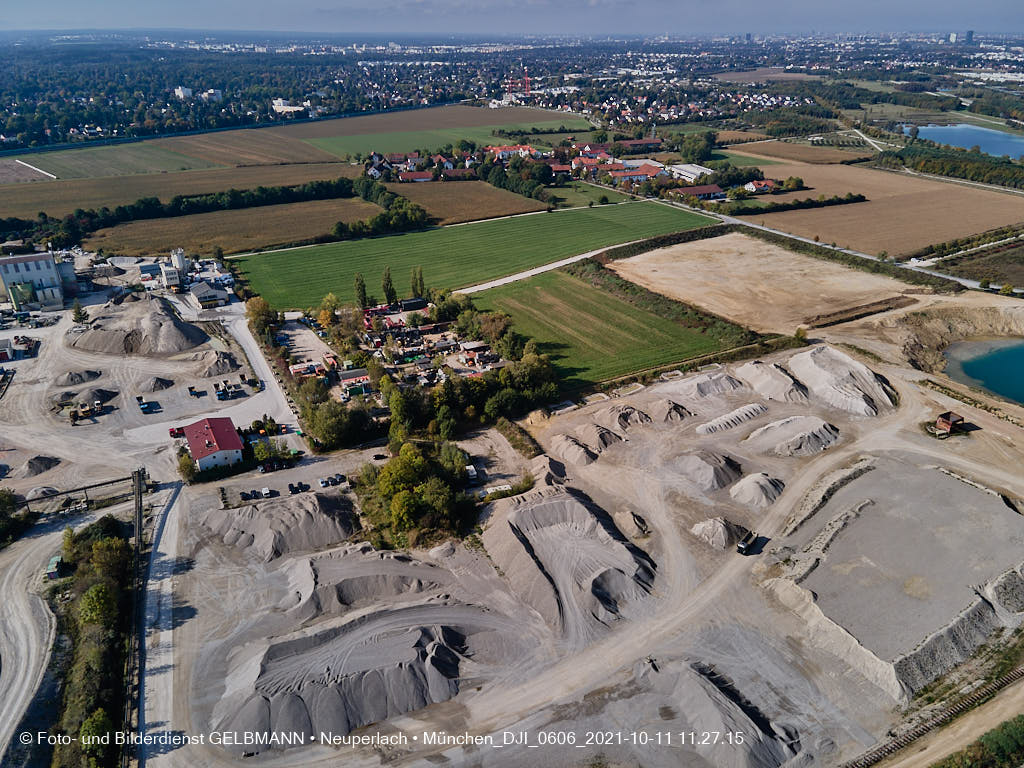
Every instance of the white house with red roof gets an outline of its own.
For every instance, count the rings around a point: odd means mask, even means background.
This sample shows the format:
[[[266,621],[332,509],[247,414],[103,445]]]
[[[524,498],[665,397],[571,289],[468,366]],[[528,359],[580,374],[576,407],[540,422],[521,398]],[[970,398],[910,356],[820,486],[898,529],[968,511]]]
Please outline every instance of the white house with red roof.
[[[201,471],[220,466],[228,466],[242,461],[242,441],[230,418],[207,418],[184,427],[184,434],[189,452],[197,467]]]
[[[484,148],[484,152],[495,155],[497,159],[503,160],[514,156],[525,157],[531,157],[536,154],[536,150],[530,145],[505,145],[501,146],[489,146]]]
[[[753,180],[744,185],[744,189],[749,192],[755,194],[763,194],[772,192],[776,186],[774,180],[768,179],[763,180]]]

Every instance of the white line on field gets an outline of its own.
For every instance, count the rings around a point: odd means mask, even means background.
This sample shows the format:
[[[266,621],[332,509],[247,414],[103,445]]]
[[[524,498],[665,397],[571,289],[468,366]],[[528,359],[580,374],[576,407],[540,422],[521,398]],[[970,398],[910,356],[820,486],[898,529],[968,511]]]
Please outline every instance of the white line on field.
[[[28,168],[44,175],[52,179],[56,179],[59,178],[55,175],[30,164],[19,159],[15,158],[15,162],[16,162]]]

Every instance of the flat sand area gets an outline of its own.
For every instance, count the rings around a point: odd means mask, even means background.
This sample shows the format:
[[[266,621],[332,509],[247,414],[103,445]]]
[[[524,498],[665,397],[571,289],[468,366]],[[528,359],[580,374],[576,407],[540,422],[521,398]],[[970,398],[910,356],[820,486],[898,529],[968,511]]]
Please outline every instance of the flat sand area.
[[[869,201],[850,205],[741,217],[752,222],[807,237],[819,237],[822,242],[836,244],[876,255],[883,251],[893,255],[909,253],[929,244],[938,243],[1024,220],[1024,199],[1017,195],[856,166],[789,163],[766,166],[765,173],[773,178],[801,177],[811,190],[771,198],[771,201],[852,193],[864,194]]]
[[[790,334],[814,316],[851,308],[900,294],[910,287],[895,279],[863,272],[799,254],[743,234],[731,233],[723,236],[681,244],[610,262],[606,265],[625,278],[648,289],[712,312],[758,331]]]

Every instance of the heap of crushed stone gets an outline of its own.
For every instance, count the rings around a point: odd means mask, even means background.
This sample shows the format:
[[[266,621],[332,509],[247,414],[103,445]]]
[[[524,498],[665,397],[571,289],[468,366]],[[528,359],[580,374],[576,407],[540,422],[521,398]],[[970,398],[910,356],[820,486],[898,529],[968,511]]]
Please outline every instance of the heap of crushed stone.
[[[802,403],[807,401],[807,388],[779,364],[760,361],[751,361],[736,369],[736,375],[745,382],[755,391],[767,399],[787,402]]]
[[[71,343],[74,348],[96,353],[114,355],[168,356],[180,353],[196,347],[208,341],[206,333],[196,326],[182,320],[168,303],[162,299],[150,295],[140,296],[131,294],[123,299],[109,302],[101,307],[92,321],[89,329],[75,337]]]
[[[875,416],[880,412],[895,407],[894,391],[886,382],[860,362],[829,346],[820,346],[793,356],[789,362],[790,369],[807,387],[811,393],[831,407],[856,415]]]
[[[736,502],[757,508],[764,508],[775,502],[784,490],[785,486],[784,481],[771,477],[764,472],[747,475],[737,482],[730,489],[730,495]]]

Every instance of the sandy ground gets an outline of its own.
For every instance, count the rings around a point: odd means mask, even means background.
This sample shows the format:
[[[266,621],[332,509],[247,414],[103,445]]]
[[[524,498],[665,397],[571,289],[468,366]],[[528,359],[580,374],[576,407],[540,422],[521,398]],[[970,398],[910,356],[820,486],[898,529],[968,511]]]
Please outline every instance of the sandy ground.
[[[797,253],[740,233],[731,233],[724,236],[677,245],[610,262],[608,266],[622,276],[651,290],[724,316],[758,331],[791,334],[813,316],[850,308],[906,292],[910,286],[890,278],[856,271]]]
[[[812,191],[789,193],[798,198],[863,193],[869,201],[833,208],[813,209],[742,217],[752,222],[811,238],[818,236],[822,242],[832,242],[876,255],[883,251],[893,255],[911,252],[931,243],[942,242],[1024,220],[1024,209],[1016,195],[857,166],[821,165],[794,162],[765,167],[765,174],[773,178],[801,177]]]

